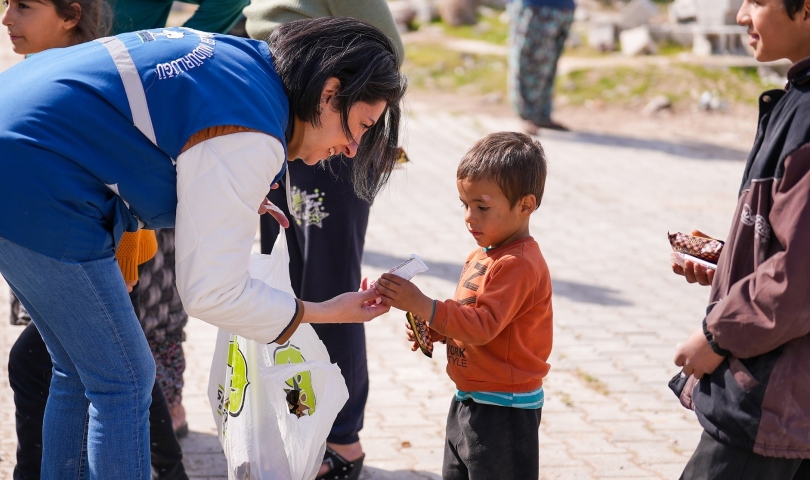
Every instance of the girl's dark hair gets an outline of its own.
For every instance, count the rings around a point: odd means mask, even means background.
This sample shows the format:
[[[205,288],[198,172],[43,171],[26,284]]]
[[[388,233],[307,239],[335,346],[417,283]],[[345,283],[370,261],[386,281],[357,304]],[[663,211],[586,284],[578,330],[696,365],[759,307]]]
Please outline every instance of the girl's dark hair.
[[[790,19],[793,19],[795,14],[803,8],[805,4],[805,0],[783,0],[783,2],[786,12]]]
[[[74,40],[78,43],[82,43],[94,40],[109,34],[112,23],[112,13],[110,8],[105,0],[48,0],[53,4],[59,17],[68,20],[78,20],[73,32]],[[75,8],[77,4],[81,8]]]
[[[373,104],[383,100],[387,106],[380,118],[363,136],[353,165],[352,176],[355,193],[370,202],[387,181],[396,162],[401,111],[400,104],[406,89],[406,79],[399,71],[395,46],[385,34],[371,25],[346,17],[324,17],[295,21],[279,26],[267,40],[275,63],[275,67],[284,85],[294,116],[315,126],[320,126],[318,111],[323,89],[327,80],[333,76],[340,81],[340,88],[335,98],[334,107],[339,111],[346,136],[352,138],[348,122],[349,109],[358,102]]]

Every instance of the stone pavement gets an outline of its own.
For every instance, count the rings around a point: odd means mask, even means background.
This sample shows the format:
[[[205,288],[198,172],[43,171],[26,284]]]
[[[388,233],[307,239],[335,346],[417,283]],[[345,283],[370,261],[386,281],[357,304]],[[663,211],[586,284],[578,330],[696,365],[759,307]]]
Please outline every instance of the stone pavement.
[[[700,325],[709,290],[689,285],[669,272],[667,231],[699,229],[722,238],[727,233],[747,145],[736,151],[692,143],[688,145],[595,134],[549,133],[540,137],[550,161],[545,199],[532,220],[532,233],[541,245],[554,279],[555,338],[540,434],[541,477],[566,479],[593,478],[676,478],[699,439],[700,429],[693,414],[682,408],[667,387],[667,382],[678,370],[672,363],[675,345]],[[374,278],[412,253],[418,253],[432,269],[415,280],[425,293],[442,299],[451,297],[464,259],[475,244],[465,228],[455,186],[455,167],[466,150],[485,133],[519,128],[514,120],[482,115],[439,112],[417,100],[410,101],[405,143],[412,162],[394,175],[391,185],[381,194],[372,209],[363,268],[366,275]],[[404,337],[403,312],[393,311],[367,325],[371,390],[361,439],[367,454],[364,480],[440,479],[445,415],[453,392],[444,370],[444,346],[438,346],[433,360],[410,351]],[[193,479],[223,479],[228,477],[205,393],[216,329],[192,318],[187,328],[185,402],[192,434],[183,441],[188,469]],[[5,368],[0,369],[0,479],[9,478],[14,462],[13,406]],[[0,281],[0,364],[22,328],[8,325],[7,287]]]

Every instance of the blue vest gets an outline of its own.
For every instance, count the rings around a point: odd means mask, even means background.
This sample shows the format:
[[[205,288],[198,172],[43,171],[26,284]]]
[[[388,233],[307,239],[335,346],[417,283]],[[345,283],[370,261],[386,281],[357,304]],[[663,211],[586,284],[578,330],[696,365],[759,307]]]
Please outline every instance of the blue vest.
[[[235,125],[263,132],[280,140],[286,151],[285,134],[290,107],[281,81],[275,71],[267,43],[181,28],[168,28],[128,33],[63,49],[52,49],[31,57],[0,74],[0,236],[53,258],[87,261],[111,256],[123,231],[135,231],[140,223],[148,228],[174,227],[177,200],[175,161],[192,134],[213,126]]]

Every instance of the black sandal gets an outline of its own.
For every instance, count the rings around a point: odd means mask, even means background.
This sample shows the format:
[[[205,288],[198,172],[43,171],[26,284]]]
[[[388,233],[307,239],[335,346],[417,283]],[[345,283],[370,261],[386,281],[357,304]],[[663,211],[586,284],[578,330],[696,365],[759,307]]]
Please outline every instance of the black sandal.
[[[328,446],[327,445],[324,457],[323,462],[329,466],[330,470],[324,474],[314,480],[358,480],[362,469],[365,454],[356,460],[351,462],[347,460]]]

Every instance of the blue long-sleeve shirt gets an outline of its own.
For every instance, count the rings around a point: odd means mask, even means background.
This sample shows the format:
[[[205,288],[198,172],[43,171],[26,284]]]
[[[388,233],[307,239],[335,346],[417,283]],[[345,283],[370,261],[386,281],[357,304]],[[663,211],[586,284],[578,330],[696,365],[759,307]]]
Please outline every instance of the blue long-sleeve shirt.
[[[532,7],[549,7],[567,10],[575,10],[575,0],[513,0],[525,6]]]

